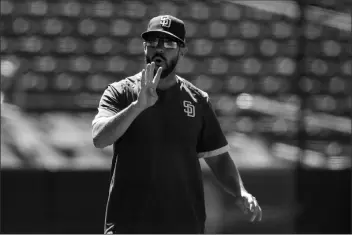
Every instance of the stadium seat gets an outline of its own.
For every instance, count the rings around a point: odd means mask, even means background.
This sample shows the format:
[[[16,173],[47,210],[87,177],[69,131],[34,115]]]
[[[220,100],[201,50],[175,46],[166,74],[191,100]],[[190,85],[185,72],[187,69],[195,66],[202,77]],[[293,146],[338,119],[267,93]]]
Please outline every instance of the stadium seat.
[[[186,24],[188,52],[177,67],[177,73],[211,94],[215,109],[223,125],[230,129],[245,133],[256,131],[288,140],[294,137],[294,120],[286,120],[274,113],[260,111],[241,108],[237,102],[238,97],[248,97],[259,102],[280,102],[284,105],[292,105],[286,101],[299,93],[307,97],[308,110],[338,117],[348,118],[351,107],[348,86],[352,71],[350,31],[324,24],[307,11],[307,21],[303,28],[303,38],[298,38],[300,30],[297,24],[299,14],[295,8],[285,10],[291,14],[280,14],[226,1],[192,1],[179,0],[154,2],[142,0],[124,1],[101,0],[93,2],[80,0],[56,1],[34,0],[23,1],[17,0],[1,0],[0,12],[2,17],[0,24],[2,33],[0,37],[1,46],[0,51],[4,58],[14,56],[19,59],[19,72],[14,79],[15,85],[6,85],[6,94],[19,106],[29,112],[40,112],[44,113],[56,111],[72,113],[88,112],[94,113],[102,93],[108,84],[140,71],[144,64],[143,44],[140,35],[147,27],[147,19],[159,14],[170,14],[182,18]],[[316,7],[324,7],[345,15],[352,3],[347,0],[335,1],[327,0],[321,1],[311,0],[306,3]],[[335,144],[326,151],[323,144],[314,145],[314,140],[325,132],[321,130],[310,137],[313,144],[308,145],[309,152],[318,149],[322,153],[346,152],[344,143],[331,139]],[[314,127],[306,127],[310,131],[314,134]],[[296,61],[300,56],[305,58],[301,61]]]

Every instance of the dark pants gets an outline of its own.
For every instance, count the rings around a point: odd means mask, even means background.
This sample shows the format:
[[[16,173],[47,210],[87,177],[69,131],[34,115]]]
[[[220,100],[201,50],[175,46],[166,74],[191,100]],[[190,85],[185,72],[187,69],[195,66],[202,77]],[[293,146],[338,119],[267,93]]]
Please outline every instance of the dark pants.
[[[111,227],[112,232],[115,234],[204,234],[204,225],[201,226],[192,224],[192,225],[189,224],[179,223],[175,221],[174,223],[162,223],[164,224],[156,223],[143,223],[145,222],[134,223],[130,225],[118,225]],[[107,230],[106,233],[108,232]]]

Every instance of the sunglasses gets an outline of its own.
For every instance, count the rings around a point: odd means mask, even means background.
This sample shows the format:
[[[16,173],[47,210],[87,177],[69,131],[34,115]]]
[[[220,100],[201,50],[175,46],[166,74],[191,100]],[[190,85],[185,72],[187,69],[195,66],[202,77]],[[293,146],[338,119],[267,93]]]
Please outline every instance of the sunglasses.
[[[178,43],[172,40],[168,39],[154,38],[156,39],[148,40],[146,41],[146,45],[150,47],[155,48],[156,48],[161,40],[162,43],[164,44],[162,44],[164,48],[169,49],[176,49],[178,47]]]

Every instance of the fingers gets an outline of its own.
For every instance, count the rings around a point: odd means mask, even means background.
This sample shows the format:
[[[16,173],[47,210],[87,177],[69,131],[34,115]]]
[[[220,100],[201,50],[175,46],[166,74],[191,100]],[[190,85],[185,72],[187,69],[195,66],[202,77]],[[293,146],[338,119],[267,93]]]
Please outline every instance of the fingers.
[[[250,209],[250,205],[251,203],[250,199],[246,198],[244,200],[244,205],[247,211]]]
[[[254,210],[250,219],[251,222],[254,222],[258,214],[258,211],[256,207],[255,210]]]
[[[262,211],[256,199],[256,198],[249,194],[246,194],[237,200],[237,204],[244,213],[245,214],[250,214],[250,222],[259,221],[263,220],[262,219]]]
[[[158,84],[160,79],[160,77],[162,71],[162,67],[159,67],[154,77],[155,63],[156,62],[152,62],[152,63],[146,65],[145,69],[143,70],[144,72],[144,80],[143,80],[145,85],[148,86],[152,83],[155,88]],[[143,79],[143,77],[141,78]]]
[[[257,221],[261,221],[262,219],[262,211],[259,205],[256,207],[255,208],[250,220],[252,222]]]
[[[154,77],[153,83],[154,87],[157,87],[160,80],[160,78],[162,71],[162,67],[159,67],[155,76]]]
[[[146,71],[144,68],[142,71],[141,86],[141,88],[144,89],[146,85]]]
[[[154,74],[155,66],[155,62],[153,62],[150,64],[150,68],[149,81],[151,84],[153,82]]]
[[[258,204],[258,211],[259,209],[258,216],[258,221],[261,221],[262,219],[262,210],[260,206]]]
[[[152,83],[153,81],[154,74],[155,64],[154,62],[151,63],[146,65],[146,69],[145,67],[146,73],[146,84],[148,85]]]
[[[147,67],[147,74],[145,75],[147,75],[146,79],[147,85],[149,85],[151,81],[151,70],[152,64],[148,64]]]
[[[144,73],[144,86],[147,87],[149,82],[148,79],[149,81],[149,74],[150,68],[150,64],[146,64],[144,71],[143,69]]]
[[[150,68],[150,64],[147,64],[145,68],[145,84],[148,85],[149,81]]]
[[[261,221],[262,217],[262,211],[256,199],[253,197],[250,207],[250,211],[253,213],[250,220],[252,222],[257,221]]]
[[[254,210],[257,204],[256,199],[255,197],[251,197],[249,203],[249,210],[252,212],[254,212]]]
[[[252,200],[249,204],[248,208],[250,212],[254,212],[254,203]]]

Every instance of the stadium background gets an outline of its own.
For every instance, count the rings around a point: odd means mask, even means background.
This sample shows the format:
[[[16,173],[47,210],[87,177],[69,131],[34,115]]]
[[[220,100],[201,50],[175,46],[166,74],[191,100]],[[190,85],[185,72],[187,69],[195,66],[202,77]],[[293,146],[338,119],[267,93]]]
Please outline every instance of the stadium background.
[[[222,126],[230,143],[232,155],[240,169],[246,186],[258,199],[263,209],[263,222],[251,225],[233,204],[232,198],[221,190],[203,162],[205,189],[208,215],[207,233],[351,233],[351,139],[351,98],[350,81],[352,73],[351,44],[351,0],[270,1],[186,1],[182,0],[164,1],[140,0],[136,1],[34,0],[1,0],[1,88],[2,93],[1,122],[1,233],[102,233],[112,148],[94,149],[91,138],[91,123],[100,97],[107,84],[139,71],[144,62],[140,33],[145,30],[148,20],[158,14],[170,14],[180,17],[186,23],[189,52],[177,68],[178,73],[209,93]]]

